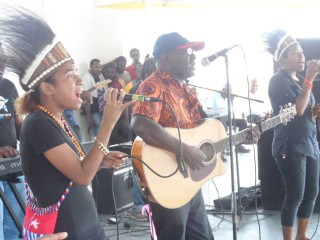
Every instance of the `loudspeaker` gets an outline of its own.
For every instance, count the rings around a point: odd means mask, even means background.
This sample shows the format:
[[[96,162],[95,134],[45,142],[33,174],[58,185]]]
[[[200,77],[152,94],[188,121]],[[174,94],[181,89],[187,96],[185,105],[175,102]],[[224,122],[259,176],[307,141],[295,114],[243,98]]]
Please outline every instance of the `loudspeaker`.
[[[132,167],[130,166],[114,171],[111,169],[100,169],[96,175],[92,182],[93,197],[94,197],[96,203],[97,211],[100,213],[115,214],[115,209],[114,200],[115,200],[117,212],[128,208],[133,205],[133,195],[132,172]]]
[[[128,208],[133,205],[133,189],[132,168],[131,159],[129,159],[121,168],[115,171],[111,169],[104,168],[99,170],[96,175],[92,182],[92,191],[96,204],[97,210],[99,213],[114,214],[115,210],[114,200],[115,200],[117,212]],[[130,142],[109,146],[108,149],[111,151],[119,151],[125,153],[129,155],[131,154],[132,143]],[[93,141],[81,143],[86,153],[88,153],[94,143]]]
[[[257,145],[258,147],[258,161],[259,167],[258,169],[259,173],[259,177],[261,184],[261,205],[263,209],[268,210],[277,210],[281,209],[281,207],[284,197],[284,188],[283,181],[276,163],[272,155],[272,149],[273,129],[270,129],[261,134],[261,135]]]
[[[259,177],[261,184],[261,205],[263,209],[268,210],[280,210],[284,199],[285,193],[283,182],[280,172],[276,163],[272,155],[272,147],[273,133],[273,129],[270,129],[262,133],[258,142],[258,161],[259,167],[258,169],[259,173]],[[320,210],[320,196],[319,194],[315,204],[314,211],[319,212]]]

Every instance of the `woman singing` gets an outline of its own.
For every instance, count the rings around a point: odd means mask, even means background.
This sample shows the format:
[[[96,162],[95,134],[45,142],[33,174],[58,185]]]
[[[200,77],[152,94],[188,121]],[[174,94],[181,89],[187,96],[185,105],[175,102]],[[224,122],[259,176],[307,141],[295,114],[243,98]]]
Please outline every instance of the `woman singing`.
[[[273,55],[279,69],[272,77],[269,84],[269,97],[275,116],[279,113],[280,107],[290,103],[295,104],[297,115],[286,125],[278,125],[274,130],[274,137],[272,147],[272,152],[281,174],[285,188],[285,197],[281,211],[281,221],[283,236],[284,240],[293,240],[293,227],[297,215],[298,221],[296,240],[308,240],[307,231],[310,217],[313,211],[316,198],[318,193],[319,183],[319,149],[316,137],[316,126],[314,120],[319,111],[312,93],[313,82],[319,71],[319,64],[314,60],[310,61],[307,67],[305,77],[298,74],[304,70],[305,64],[305,58],[300,44],[291,36],[281,30],[276,30],[265,35],[265,42],[267,46],[267,50]]]

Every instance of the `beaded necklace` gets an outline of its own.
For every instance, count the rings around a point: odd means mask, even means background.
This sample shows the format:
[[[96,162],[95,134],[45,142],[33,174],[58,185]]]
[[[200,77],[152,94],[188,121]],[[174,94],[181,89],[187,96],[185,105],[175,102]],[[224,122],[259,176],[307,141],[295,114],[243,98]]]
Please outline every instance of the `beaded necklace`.
[[[61,117],[61,122],[62,120],[63,126],[58,120],[50,111],[41,105],[37,105],[38,108],[42,111],[48,114],[63,130],[71,140],[75,146],[77,150],[80,157],[80,160],[84,160],[82,159],[86,156],[85,155],[81,148],[79,143],[76,138],[71,131],[63,117]]]

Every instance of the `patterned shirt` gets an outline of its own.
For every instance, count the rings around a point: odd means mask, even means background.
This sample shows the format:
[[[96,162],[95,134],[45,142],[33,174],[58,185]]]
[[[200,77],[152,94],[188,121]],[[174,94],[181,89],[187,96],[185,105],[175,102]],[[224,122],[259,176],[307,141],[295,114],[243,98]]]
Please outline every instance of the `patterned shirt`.
[[[167,105],[170,105],[175,113],[181,128],[192,128],[196,126],[198,121],[202,119],[201,112],[202,107],[197,97],[190,89],[186,83],[181,84],[178,80],[174,79],[170,74],[158,70],[149,77],[149,78],[142,82],[138,89],[137,94],[151,97],[155,97],[163,100],[166,104],[162,102],[137,102],[133,107],[133,115],[143,115],[158,123],[164,127],[177,127],[175,118]]]

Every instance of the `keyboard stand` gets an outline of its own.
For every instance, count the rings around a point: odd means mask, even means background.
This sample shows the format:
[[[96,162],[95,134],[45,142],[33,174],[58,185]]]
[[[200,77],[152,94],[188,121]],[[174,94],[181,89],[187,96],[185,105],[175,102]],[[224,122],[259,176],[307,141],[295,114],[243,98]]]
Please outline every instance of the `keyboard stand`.
[[[20,224],[19,220],[15,214],[12,207],[11,208],[10,204],[6,198],[2,189],[1,187],[0,190],[0,197],[4,205],[7,209],[12,219],[19,231],[22,238],[22,228],[23,230],[21,223]],[[14,183],[12,183],[8,182],[10,185]],[[17,188],[14,185],[15,189]],[[19,204],[21,207],[20,203]],[[21,197],[20,198],[21,200]],[[18,201],[19,203],[19,200]]]

